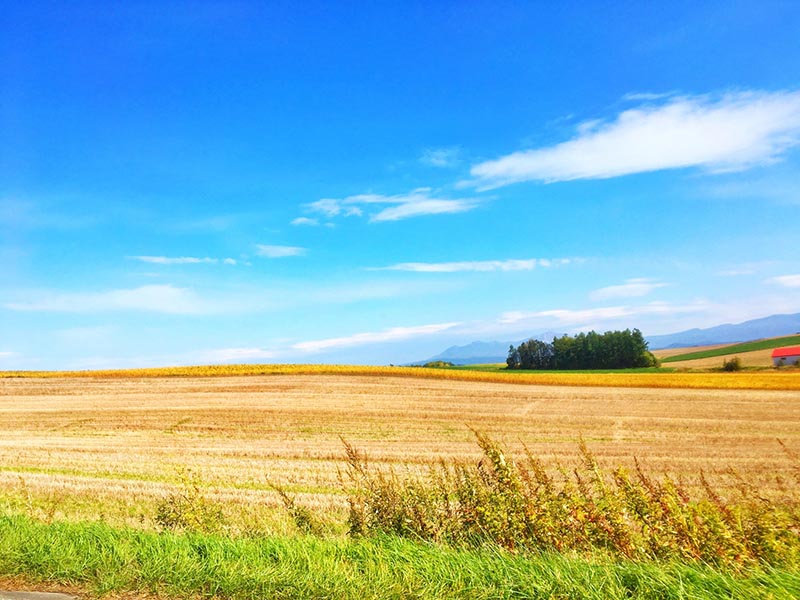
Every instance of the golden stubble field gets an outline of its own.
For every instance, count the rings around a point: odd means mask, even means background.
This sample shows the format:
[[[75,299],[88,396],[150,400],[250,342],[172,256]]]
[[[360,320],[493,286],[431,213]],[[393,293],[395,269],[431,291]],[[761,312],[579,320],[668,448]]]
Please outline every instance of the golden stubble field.
[[[578,460],[577,446],[581,435],[603,466],[631,465],[635,455],[655,474],[667,472],[696,486],[700,471],[724,491],[735,487],[731,468],[766,494],[783,495],[797,492],[797,464],[788,457],[777,440],[800,453],[800,392],[793,390],[722,390],[543,386],[484,382],[357,375],[272,375],[268,376],[153,378],[33,378],[0,380],[0,502],[50,518],[96,518],[152,526],[155,502],[178,489],[186,468],[201,481],[207,493],[244,519],[259,519],[279,504],[270,483],[281,484],[307,506],[340,513],[345,505],[337,471],[342,467],[343,448],[340,436],[367,452],[373,462],[394,467],[399,473],[424,471],[432,461],[454,458],[478,461],[479,451],[469,427],[488,433],[514,451],[526,445],[550,466],[573,466]]]

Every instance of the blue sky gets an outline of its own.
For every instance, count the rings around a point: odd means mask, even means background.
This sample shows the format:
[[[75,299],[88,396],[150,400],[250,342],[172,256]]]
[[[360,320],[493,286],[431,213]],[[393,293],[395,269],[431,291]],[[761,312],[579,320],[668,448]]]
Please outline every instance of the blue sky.
[[[473,340],[517,340],[538,332],[636,327],[651,335],[800,310],[800,70],[800,6],[795,2],[624,2],[180,3],[9,2],[0,8],[0,369],[125,367],[222,362],[296,362],[403,363]]]

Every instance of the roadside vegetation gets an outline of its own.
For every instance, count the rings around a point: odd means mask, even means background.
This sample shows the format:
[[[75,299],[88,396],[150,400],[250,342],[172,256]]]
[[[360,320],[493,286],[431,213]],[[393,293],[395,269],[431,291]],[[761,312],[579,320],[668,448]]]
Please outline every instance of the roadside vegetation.
[[[346,539],[322,539],[310,536],[232,538],[224,535],[190,532],[148,532],[127,528],[115,528],[103,523],[64,523],[44,524],[23,516],[0,516],[0,571],[8,583],[116,598],[211,598],[288,600],[329,598],[338,600],[419,599],[427,598],[485,600],[504,598],[534,598],[603,600],[670,598],[734,598],[788,600],[800,596],[800,575],[792,569],[759,566],[743,571],[722,569],[697,562],[659,561],[618,561],[602,555],[588,556],[550,552],[531,554],[512,553],[493,547],[472,549],[430,544],[392,536],[374,536]]]
[[[367,457],[349,444],[345,444],[348,464],[346,483],[350,510],[348,521],[350,534],[389,533],[413,539],[467,546],[496,545],[510,551],[602,552],[616,558],[641,560],[676,559],[719,565],[747,565],[800,566],[800,507],[792,495],[777,503],[763,496],[755,486],[740,477],[735,500],[726,499],[710,485],[701,471],[698,476],[703,492],[694,498],[685,483],[666,476],[659,479],[647,474],[637,462],[633,473],[622,467],[604,473],[585,443],[579,444],[583,465],[570,471],[562,468],[554,475],[545,468],[545,463],[526,449],[523,460],[514,460],[493,440],[478,432],[474,433],[484,456],[476,463],[442,463],[431,467],[426,477],[400,478],[395,472],[370,468]],[[794,475],[800,477],[800,464],[795,456]]]
[[[171,598],[479,598],[795,598],[800,591],[800,511],[796,502],[777,503],[759,496],[759,491],[742,480],[736,501],[726,500],[703,479],[704,493],[695,499],[681,482],[666,477],[655,479],[642,470],[603,472],[587,447],[581,443],[582,467],[552,475],[529,451],[518,462],[489,437],[475,433],[483,457],[478,463],[444,462],[429,465],[426,476],[400,476],[392,470],[373,468],[363,452],[344,441],[343,491],[348,497],[347,535],[340,535],[318,525],[330,517],[300,506],[290,494],[279,491],[297,532],[284,536],[228,533],[222,512],[192,479],[160,503],[156,518],[161,531],[114,527],[104,522],[43,522],[28,515],[0,512],[0,576],[12,581],[60,586],[97,595],[143,593]],[[795,476],[800,484],[800,468],[794,455]]]

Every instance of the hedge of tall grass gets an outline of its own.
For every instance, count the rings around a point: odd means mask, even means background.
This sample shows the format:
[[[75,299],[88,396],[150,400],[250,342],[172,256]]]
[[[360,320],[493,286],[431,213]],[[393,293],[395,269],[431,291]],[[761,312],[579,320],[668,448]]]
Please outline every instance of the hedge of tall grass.
[[[584,465],[569,472],[562,469],[557,477],[548,473],[542,462],[527,451],[523,460],[515,461],[494,441],[476,432],[484,457],[477,463],[442,463],[431,467],[427,477],[399,477],[395,472],[371,468],[365,456],[350,444],[345,444],[347,459],[345,481],[349,502],[349,523],[351,534],[390,533],[413,539],[473,546],[490,543],[511,551],[600,551],[614,557],[639,560],[672,559],[703,562],[718,565],[800,565],[800,508],[796,501],[774,502],[761,496],[758,489],[740,479],[737,497],[726,500],[700,475],[704,494],[694,499],[683,484],[666,476],[655,480],[638,465],[634,474],[620,468],[605,474],[584,443],[580,445]],[[794,474],[800,486],[800,466]]]

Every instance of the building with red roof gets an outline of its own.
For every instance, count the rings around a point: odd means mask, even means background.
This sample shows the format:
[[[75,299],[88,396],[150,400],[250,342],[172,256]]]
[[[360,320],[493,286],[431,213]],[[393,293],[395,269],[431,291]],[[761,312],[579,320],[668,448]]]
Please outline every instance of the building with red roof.
[[[792,365],[800,363],[800,346],[789,346],[787,347],[777,348],[773,351],[771,356],[773,361],[774,366]]]

